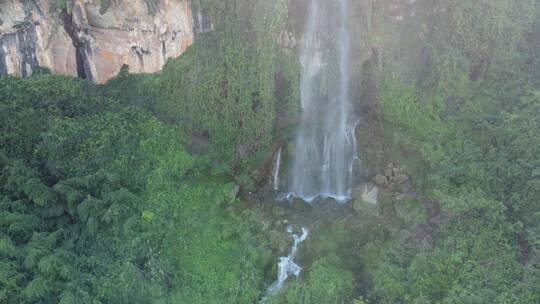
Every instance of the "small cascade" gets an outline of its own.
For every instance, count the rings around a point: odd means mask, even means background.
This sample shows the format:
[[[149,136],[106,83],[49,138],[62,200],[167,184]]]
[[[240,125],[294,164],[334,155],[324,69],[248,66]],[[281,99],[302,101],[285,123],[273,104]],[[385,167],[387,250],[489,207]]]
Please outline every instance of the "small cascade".
[[[292,227],[288,227],[287,231],[293,238],[294,242],[290,252],[288,256],[279,258],[278,269],[278,276],[276,281],[266,290],[266,294],[261,301],[261,303],[265,303],[268,297],[274,295],[282,289],[287,279],[292,275],[297,277],[300,275],[302,268],[294,262],[294,260],[299,244],[303,242],[307,237],[309,233],[309,229],[302,227],[302,234],[299,235],[294,233]]]
[[[274,169],[273,180],[273,189],[276,191],[280,190],[279,189],[279,178],[281,163],[281,157],[282,149],[280,146],[280,148],[277,155]]]

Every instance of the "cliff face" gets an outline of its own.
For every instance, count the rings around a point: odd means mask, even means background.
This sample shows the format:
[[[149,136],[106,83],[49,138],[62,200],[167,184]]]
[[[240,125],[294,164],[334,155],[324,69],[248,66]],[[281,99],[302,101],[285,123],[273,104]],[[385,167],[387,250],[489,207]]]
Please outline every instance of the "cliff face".
[[[56,13],[52,12],[54,10],[46,0],[35,1],[3,0],[0,4],[0,75],[7,74],[21,76],[29,76],[37,66],[49,68],[53,73],[77,76],[75,51],[72,41],[65,31]]]
[[[7,74],[19,76],[29,76],[38,67],[44,67],[56,74],[72,75],[90,79],[97,83],[103,83],[117,74],[124,64],[129,65],[131,72],[138,73],[159,71],[168,58],[179,56],[192,42],[194,37],[192,12],[188,0],[126,0],[110,1],[108,6],[104,7],[99,0],[80,0],[66,1],[66,8],[59,8],[51,5],[49,0],[3,0],[0,4],[0,74]]]

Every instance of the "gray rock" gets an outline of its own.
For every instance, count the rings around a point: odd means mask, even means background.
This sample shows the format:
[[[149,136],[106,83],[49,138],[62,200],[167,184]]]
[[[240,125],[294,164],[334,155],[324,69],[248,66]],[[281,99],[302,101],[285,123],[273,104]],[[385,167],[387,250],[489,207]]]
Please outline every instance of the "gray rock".
[[[387,186],[388,182],[388,178],[386,176],[382,175],[378,174],[380,175],[376,175],[373,180],[378,186],[383,187]]]
[[[297,198],[296,198],[292,201],[291,206],[292,208],[296,210],[304,210],[309,206],[304,200]]]
[[[378,202],[379,188],[372,184],[368,183],[360,186],[355,189],[353,193],[354,200],[352,204],[352,209],[356,212],[369,215],[378,215]]]
[[[395,181],[400,184],[404,184],[405,183],[409,180],[409,176],[405,174],[400,174],[395,176]]]

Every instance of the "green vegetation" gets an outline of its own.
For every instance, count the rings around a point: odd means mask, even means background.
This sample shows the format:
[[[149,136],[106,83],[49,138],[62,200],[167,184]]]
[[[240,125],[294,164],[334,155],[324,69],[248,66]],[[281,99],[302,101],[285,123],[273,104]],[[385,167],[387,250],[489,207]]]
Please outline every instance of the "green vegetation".
[[[319,303],[323,304],[346,303],[350,302],[349,295],[353,292],[352,277],[351,273],[333,265],[324,259],[315,262],[311,268],[305,282],[294,282],[287,288],[287,292],[273,298],[270,303]]]
[[[254,190],[254,171],[276,142],[287,140],[298,110],[298,57],[278,46],[278,37],[288,16],[286,1],[250,0],[215,1],[199,0],[191,3],[211,16],[216,31],[202,34],[182,56],[168,62],[161,73],[131,76],[127,67],[105,86],[95,86],[79,79],[37,73],[28,79],[0,77],[0,303],[256,303],[275,275],[275,245],[281,241],[258,214],[237,198],[238,191]],[[289,281],[281,292],[267,301],[274,304],[341,303],[367,304],[384,303],[540,303],[540,12],[537,0],[462,0],[452,1],[418,0],[416,15],[397,22],[386,4],[374,5],[374,26],[370,38],[384,50],[384,73],[378,94],[388,158],[402,163],[413,181],[414,195],[404,197],[394,189],[381,190],[377,216],[350,211],[347,215],[318,220],[299,249],[302,277]],[[66,1],[53,1],[57,8],[66,8]],[[101,8],[104,13],[111,2],[102,0]]]
[[[538,242],[539,217],[538,157],[540,153],[538,80],[529,64],[536,61],[538,44],[523,49],[522,44],[537,41],[538,32],[532,32],[537,22],[534,1],[523,1],[518,4],[500,0],[496,1],[459,1],[440,3],[425,0],[424,7],[436,7],[441,10],[423,18],[434,25],[426,34],[430,43],[426,50],[429,60],[418,82],[407,83],[395,74],[387,73],[381,92],[383,117],[402,142],[414,147],[429,166],[423,169],[424,177],[419,181],[427,197],[440,205],[445,218],[438,226],[432,243],[396,242],[374,272],[374,287],[370,294],[377,303],[536,303],[540,301],[540,260]]]
[[[262,236],[252,214],[245,212],[238,215],[234,210],[237,202],[233,194],[235,186],[222,177],[212,174],[207,155],[194,156],[187,154],[181,133],[176,126],[163,124],[150,113],[140,108],[123,106],[114,101],[94,96],[95,88],[81,81],[55,76],[36,76],[26,80],[4,78],[0,80],[2,106],[1,209],[2,301],[9,303],[28,303],[59,300],[63,303],[86,302],[127,303],[156,301],[160,299],[192,299],[190,303],[219,303],[225,298],[227,302],[250,303],[258,297],[262,278],[263,261],[257,248],[264,242],[251,234]]]
[[[305,248],[307,257],[302,261],[308,268],[303,278],[291,284],[273,300],[279,303],[540,303],[540,203],[539,163],[540,149],[540,84],[538,79],[540,42],[537,1],[514,2],[503,0],[477,1],[446,1],[418,0],[416,16],[399,21],[390,22],[387,17],[392,7],[379,6],[375,17],[380,23],[371,38],[385,49],[385,70],[378,94],[390,159],[405,164],[418,193],[414,199],[401,199],[391,194],[381,197],[379,217],[363,217],[323,224],[310,235]],[[410,63],[415,53],[422,54],[420,62]]]
[[[241,26],[228,22],[223,29],[200,37],[184,56],[168,63],[162,73],[153,75],[129,75],[126,69],[106,86],[95,86],[81,80],[51,75],[36,75],[27,79],[0,78],[0,303],[252,303],[260,298],[265,285],[263,272],[271,256],[260,254],[268,242],[254,213],[240,209],[237,194],[239,181],[244,186],[252,184],[246,173],[253,169],[253,157],[270,146],[274,127],[276,108],[288,106],[275,92],[275,78],[286,71],[277,70],[287,58],[276,45],[276,36],[287,10],[282,1],[262,1],[255,12],[263,21]],[[246,13],[246,20],[257,19]]]
[[[234,7],[228,1],[211,1],[206,4],[206,11],[220,10],[216,18],[220,30],[203,35],[180,58],[170,61],[159,75],[130,76],[125,72],[112,82],[110,95],[126,104],[137,104],[145,106],[166,122],[178,125],[184,134],[190,134],[188,140],[209,154],[212,161],[219,161],[224,172],[244,172],[255,164],[253,157],[258,152],[268,148],[274,135],[277,110],[286,113],[294,112],[298,97],[297,92],[298,64],[290,64],[295,58],[290,54],[285,54],[277,45],[277,36],[286,19],[287,7],[283,1],[258,1],[254,7],[248,7],[246,3],[251,1],[238,1]],[[284,77],[287,88],[280,88],[282,92],[276,92],[276,80]]]

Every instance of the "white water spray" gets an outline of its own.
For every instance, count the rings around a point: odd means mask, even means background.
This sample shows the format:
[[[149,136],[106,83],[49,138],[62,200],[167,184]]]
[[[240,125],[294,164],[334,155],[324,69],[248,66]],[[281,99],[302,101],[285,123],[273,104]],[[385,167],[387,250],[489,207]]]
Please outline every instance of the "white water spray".
[[[302,71],[300,88],[302,109],[301,121],[297,136],[293,160],[292,179],[289,197],[298,197],[310,202],[319,197],[329,197],[341,202],[350,200],[353,177],[353,165],[357,157],[355,132],[358,121],[354,117],[350,97],[350,34],[348,28],[348,0],[331,1],[319,0],[312,0],[308,20],[306,26],[301,54]]]

